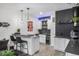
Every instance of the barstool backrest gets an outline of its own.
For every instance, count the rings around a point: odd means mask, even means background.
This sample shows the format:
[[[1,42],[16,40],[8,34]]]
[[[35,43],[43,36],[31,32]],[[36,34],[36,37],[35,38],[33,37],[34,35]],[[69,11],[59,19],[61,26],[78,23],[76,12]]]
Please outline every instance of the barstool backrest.
[[[16,39],[12,36],[10,36],[10,38],[12,41],[16,41]]]
[[[22,43],[21,37],[16,37],[16,41],[19,43]]]

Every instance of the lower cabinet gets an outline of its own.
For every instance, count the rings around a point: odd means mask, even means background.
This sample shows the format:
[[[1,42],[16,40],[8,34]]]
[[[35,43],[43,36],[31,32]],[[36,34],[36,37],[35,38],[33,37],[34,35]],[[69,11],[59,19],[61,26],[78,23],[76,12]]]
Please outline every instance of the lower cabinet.
[[[54,41],[54,49],[60,51],[65,52],[65,49],[69,41],[69,39],[63,38],[55,38]]]
[[[41,34],[39,35],[40,39],[40,43],[44,43],[45,45],[46,41],[46,35]]]
[[[66,51],[66,56],[79,56],[79,55],[73,54],[71,53],[67,53]]]

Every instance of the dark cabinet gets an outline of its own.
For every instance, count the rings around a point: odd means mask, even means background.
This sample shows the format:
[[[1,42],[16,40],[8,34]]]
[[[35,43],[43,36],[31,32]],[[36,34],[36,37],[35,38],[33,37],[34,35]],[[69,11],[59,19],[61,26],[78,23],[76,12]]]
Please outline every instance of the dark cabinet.
[[[46,44],[50,44],[50,30],[48,29],[40,29],[39,32],[39,34],[43,34],[46,35]]]
[[[73,24],[72,20],[73,16],[73,9],[72,8],[70,9],[62,10],[60,11],[56,11],[56,36],[62,36],[60,37],[70,38],[70,33],[73,28]]]
[[[42,21],[42,29],[47,29],[47,21]]]
[[[39,34],[43,34],[46,35],[46,44],[50,44],[50,31],[47,27],[47,21],[42,21],[42,29],[39,29]]]

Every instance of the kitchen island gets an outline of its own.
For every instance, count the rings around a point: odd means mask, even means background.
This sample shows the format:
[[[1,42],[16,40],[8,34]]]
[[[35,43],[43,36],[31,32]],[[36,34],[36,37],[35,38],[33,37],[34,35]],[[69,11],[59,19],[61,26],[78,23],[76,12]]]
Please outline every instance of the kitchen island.
[[[22,40],[27,41],[28,44],[24,43],[23,42],[22,52],[23,52],[30,55],[34,55],[36,51],[37,53],[39,50],[39,36],[37,35],[14,35],[15,37],[19,37],[17,36],[21,37]],[[17,49],[18,50],[20,50],[19,44],[18,42]],[[16,45],[15,48],[16,50]]]

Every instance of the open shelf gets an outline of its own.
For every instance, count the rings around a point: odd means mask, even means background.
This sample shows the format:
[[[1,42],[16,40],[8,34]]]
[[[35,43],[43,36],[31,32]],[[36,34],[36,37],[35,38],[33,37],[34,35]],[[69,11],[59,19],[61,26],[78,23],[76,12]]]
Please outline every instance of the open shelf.
[[[67,23],[61,22],[63,23],[56,23],[59,24],[73,24],[73,22]]]

